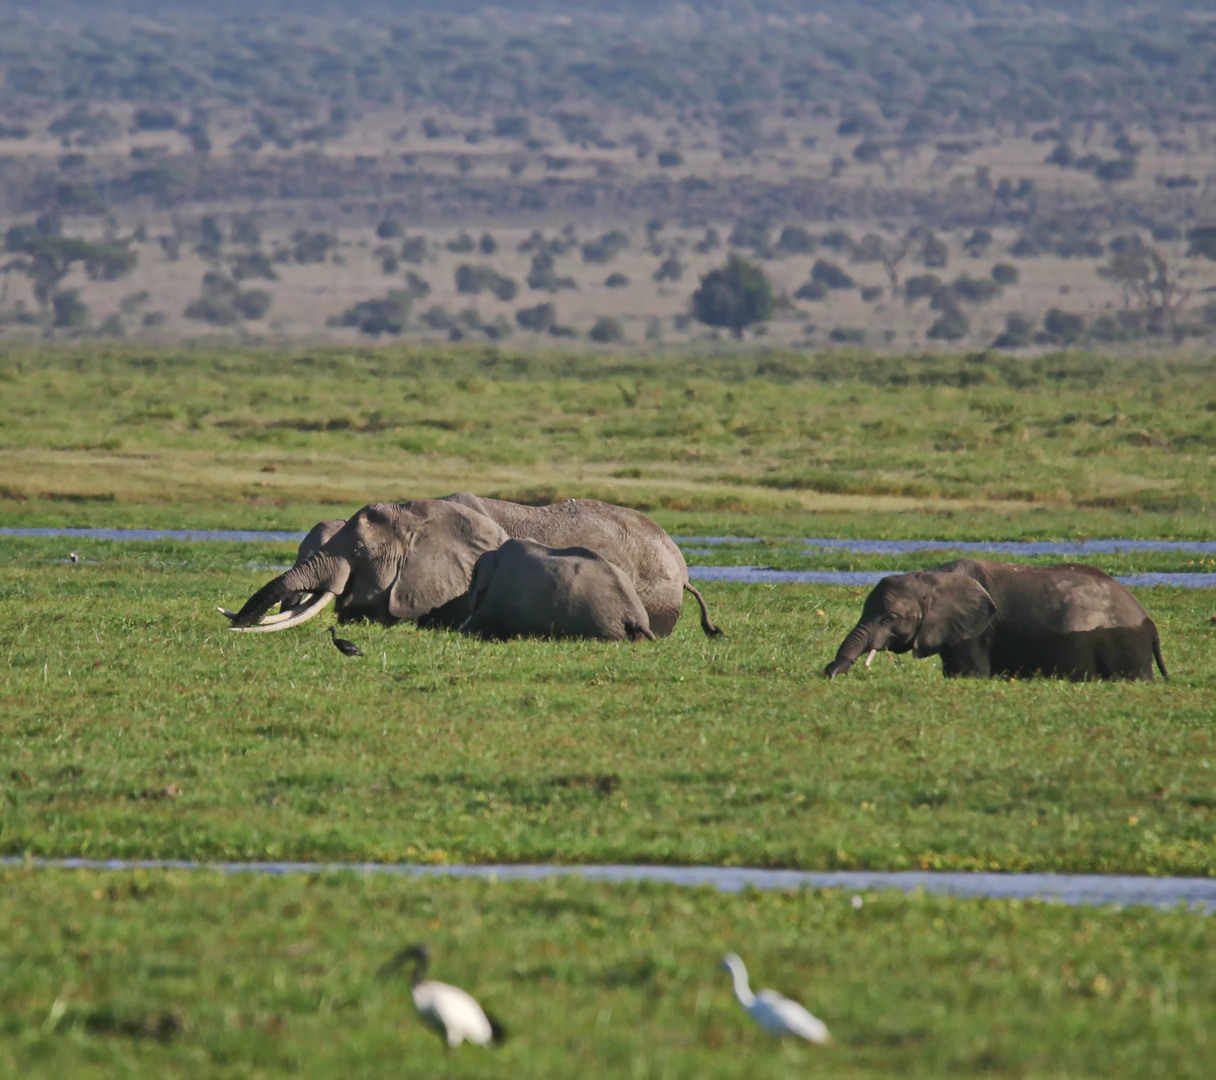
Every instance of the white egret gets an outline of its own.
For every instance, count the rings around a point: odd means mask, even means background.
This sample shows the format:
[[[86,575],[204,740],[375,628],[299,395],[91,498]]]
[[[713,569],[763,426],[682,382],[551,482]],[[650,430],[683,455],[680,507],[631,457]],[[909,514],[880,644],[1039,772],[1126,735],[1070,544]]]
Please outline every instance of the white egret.
[[[411,992],[414,1005],[420,1017],[443,1037],[447,1048],[452,1049],[466,1042],[481,1046],[500,1045],[506,1039],[506,1031],[498,1021],[487,1014],[473,997],[458,987],[424,978],[430,959],[426,946],[416,944],[405,949],[381,968],[380,976],[392,973],[412,959],[414,966],[411,979]]]
[[[826,1025],[801,1005],[775,991],[766,989],[754,994],[749,988],[747,971],[741,958],[732,952],[723,956],[722,965],[732,976],[734,993],[740,1004],[757,1025],[772,1034],[779,1036],[791,1035],[817,1044],[827,1044],[832,1041]]]

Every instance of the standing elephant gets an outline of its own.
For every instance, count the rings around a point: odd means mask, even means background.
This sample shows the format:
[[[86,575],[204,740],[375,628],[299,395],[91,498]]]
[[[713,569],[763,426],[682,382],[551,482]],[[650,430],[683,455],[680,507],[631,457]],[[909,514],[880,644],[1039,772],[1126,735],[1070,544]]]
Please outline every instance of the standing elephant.
[[[690,584],[683,554],[663,529],[639,511],[591,499],[572,499],[552,505],[535,507],[462,493],[447,496],[443,501],[465,506],[492,519],[512,538],[533,540],[553,548],[583,547],[594,551],[624,571],[632,581],[648,615],[650,630],[658,637],[670,636],[680,615],[684,590],[692,594],[700,607],[702,629],[707,636],[718,636],[722,631],[711,622],[706,603],[697,589]]]
[[[920,658],[940,653],[945,677],[1055,676],[1076,681],[1095,679],[1153,679],[1153,660],[1167,679],[1156,625],[1130,591],[1101,570],[1076,563],[1039,567],[961,558],[931,570],[886,577],[877,584],[865,601],[862,616],[823,673],[830,678],[848,671],[863,652],[887,650]]]
[[[456,627],[466,620],[470,611],[467,593],[474,566],[482,554],[496,549],[509,538],[491,519],[458,504],[436,500],[417,500],[399,504],[372,504],[363,508],[336,530],[313,554],[261,588],[231,619],[234,630],[272,631],[287,629],[311,619],[333,600],[340,623],[363,618],[388,625],[403,621],[416,621],[421,625]],[[293,595],[308,598],[279,615],[262,618],[270,607]]]
[[[653,639],[647,614],[629,577],[621,569],[591,549],[579,547],[555,549],[530,540],[509,539],[496,550],[483,554],[476,563],[470,588],[471,613],[459,630],[491,639],[524,636],[600,639],[610,641]]]

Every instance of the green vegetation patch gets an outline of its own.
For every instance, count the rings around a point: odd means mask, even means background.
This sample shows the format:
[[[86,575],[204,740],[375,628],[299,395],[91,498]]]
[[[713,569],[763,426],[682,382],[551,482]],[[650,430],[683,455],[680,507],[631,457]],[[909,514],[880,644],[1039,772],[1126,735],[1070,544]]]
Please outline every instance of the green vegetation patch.
[[[810,1072],[842,1077],[1208,1077],[1216,1067],[1210,1031],[1216,1019],[1216,971],[1211,920],[1192,913],[1079,909],[1034,903],[961,901],[880,893],[816,892],[727,894],[644,885],[613,887],[564,880],[524,883],[317,876],[271,880],[197,873],[80,873],[0,871],[0,1072],[22,1078],[304,1075],[320,1080],[355,1076],[552,1077],[782,1077]],[[509,1027],[507,1045],[495,1052],[468,1047],[449,1057],[413,1013],[405,977],[377,980],[377,969],[409,941],[431,943],[435,976],[471,991]],[[829,1047],[780,1046],[754,1027],[734,1000],[718,959],[729,947],[744,955],[755,988],[774,987],[797,997],[827,1022],[836,1042]]]
[[[328,643],[326,618],[277,634],[232,634],[214,607],[237,605],[292,558],[291,545],[117,544],[88,547],[83,563],[68,565],[63,541],[4,542],[0,582],[0,781],[0,851],[11,854],[460,862],[473,861],[653,862],[830,868],[1035,870],[1209,874],[1216,817],[1212,594],[1207,590],[1139,592],[1160,628],[1170,682],[1107,684],[943,680],[938,661],[880,658],[831,683],[818,677],[859,613],[865,588],[708,584],[704,592],[727,638],[705,640],[690,604],[672,639],[639,646],[580,642],[483,643],[444,633],[352,626],[344,633],[368,653],[364,660],[346,660]]]

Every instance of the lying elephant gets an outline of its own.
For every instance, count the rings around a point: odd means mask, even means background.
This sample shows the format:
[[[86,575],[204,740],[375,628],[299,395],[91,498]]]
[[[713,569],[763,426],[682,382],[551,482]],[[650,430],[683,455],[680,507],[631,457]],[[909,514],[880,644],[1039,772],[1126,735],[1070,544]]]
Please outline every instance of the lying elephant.
[[[454,628],[466,620],[470,611],[467,591],[478,557],[501,546],[509,537],[489,518],[458,504],[436,500],[417,500],[399,504],[370,504],[339,527],[319,549],[256,592],[236,614],[228,613],[235,630],[274,631],[291,628],[316,616],[333,600],[340,622],[365,619],[390,625],[403,621]],[[301,597],[296,606],[264,619],[270,607],[291,597]]]
[[[591,499],[572,499],[552,505],[536,507],[463,493],[450,494],[443,500],[468,507],[494,520],[512,538],[533,540],[553,548],[583,547],[592,550],[620,568],[630,577],[647,612],[651,631],[658,637],[670,636],[680,615],[685,590],[699,602],[702,629],[707,636],[720,636],[721,630],[712,623],[703,596],[690,584],[683,554],[663,529],[639,511]]]
[[[496,550],[483,554],[477,561],[470,586],[471,614],[459,628],[462,633],[501,639],[524,636],[598,639],[610,641],[653,639],[647,614],[629,577],[621,569],[590,549],[579,547],[555,549],[530,540],[509,539]]]
[[[862,616],[824,672],[828,678],[846,672],[864,651],[909,652],[918,658],[941,653],[944,676],[1056,676],[1076,681],[1119,678],[1152,679],[1154,657],[1162,676],[1168,679],[1155,624],[1129,590],[1099,569],[1075,563],[1041,567],[962,559],[930,570],[884,577],[865,600]]]

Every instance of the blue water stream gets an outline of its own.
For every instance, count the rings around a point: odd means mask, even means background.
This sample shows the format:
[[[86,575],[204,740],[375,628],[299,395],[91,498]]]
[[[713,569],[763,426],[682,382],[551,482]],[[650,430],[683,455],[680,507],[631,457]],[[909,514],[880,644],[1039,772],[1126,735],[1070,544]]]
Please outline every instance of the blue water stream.
[[[436,865],[361,863],[249,862],[198,862],[183,860],[132,860],[52,859],[9,857],[0,859],[0,866],[71,870],[201,870],[227,874],[248,873],[274,876],[342,872],[420,877],[447,877],[537,881],[566,875],[603,883],[652,882],[688,887],[707,886],[734,893],[748,887],[766,890],[820,889],[921,891],[965,898],[1040,899],[1075,905],[1145,905],[1165,909],[1181,905],[1207,914],[1216,911],[1216,878],[1187,878],[1013,873],[901,872],[859,871],[817,872],[729,867],[700,867],[649,865],[546,865],[542,864]]]

